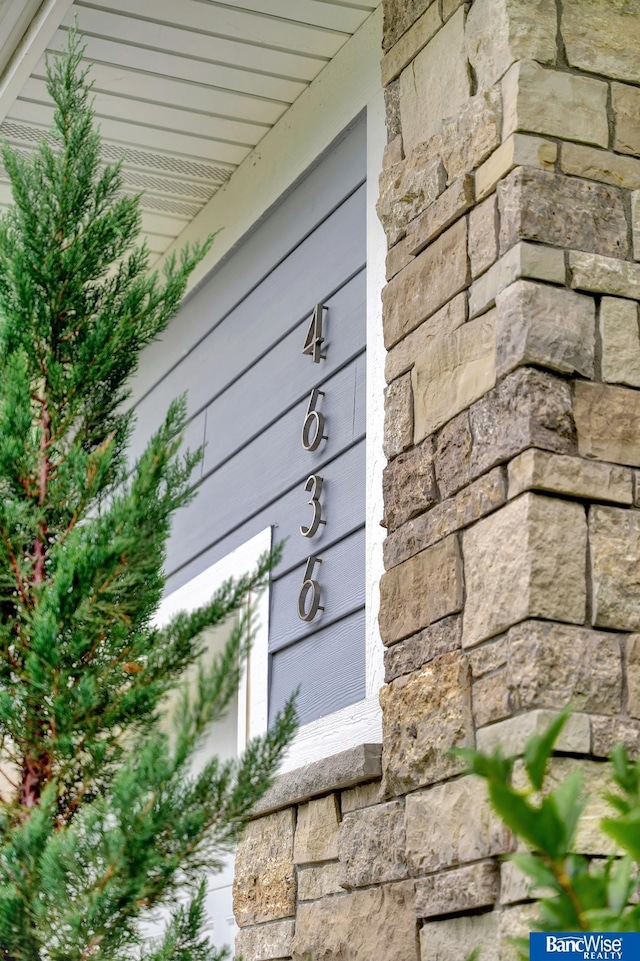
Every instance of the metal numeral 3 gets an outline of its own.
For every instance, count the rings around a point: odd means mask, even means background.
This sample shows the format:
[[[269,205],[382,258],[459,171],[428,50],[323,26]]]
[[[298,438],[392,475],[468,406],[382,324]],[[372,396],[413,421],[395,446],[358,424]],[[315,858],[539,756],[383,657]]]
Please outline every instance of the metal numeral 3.
[[[300,533],[306,537],[313,537],[316,533],[320,524],[325,525],[326,521],[321,518],[322,508],[319,500],[322,492],[323,482],[323,478],[317,475],[310,475],[305,484],[304,489],[312,494],[308,504],[312,507],[314,512],[311,523],[308,527],[300,526]]]

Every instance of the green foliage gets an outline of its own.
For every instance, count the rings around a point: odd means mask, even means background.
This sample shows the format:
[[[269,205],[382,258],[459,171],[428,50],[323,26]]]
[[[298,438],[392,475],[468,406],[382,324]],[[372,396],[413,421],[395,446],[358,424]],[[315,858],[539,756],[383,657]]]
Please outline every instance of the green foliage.
[[[550,790],[547,784],[548,767],[555,743],[569,715],[566,710],[556,718],[545,732],[529,737],[522,762],[528,784],[520,788],[512,783],[516,758],[505,758],[497,751],[490,755],[467,749],[455,752],[468,760],[469,771],[486,779],[491,804],[506,825],[529,850],[511,855],[510,859],[531,879],[533,892],[539,899],[539,915],[535,928],[542,931],[595,931],[618,932],[640,930],[640,904],[635,903],[639,883],[640,853],[640,761],[631,762],[622,746],[615,747],[611,759],[612,790],[606,795],[613,814],[600,820],[601,830],[616,842],[620,855],[606,858],[589,859],[574,852],[575,837],[586,802],[580,770],[576,770]],[[528,959],[528,943],[517,941],[522,957]]]
[[[148,270],[148,250],[133,246],[140,227],[139,198],[124,195],[119,165],[103,167],[79,45],[72,31],[67,52],[49,66],[48,90],[56,106],[52,136],[28,159],[4,147],[3,158],[12,186],[14,205],[0,220],[0,788],[0,958],[4,961],[121,961],[133,957],[151,961],[215,961],[218,956],[203,935],[203,876],[234,845],[253,805],[267,789],[295,728],[295,711],[290,702],[266,736],[253,742],[239,761],[194,766],[193,759],[208,726],[223,715],[236,691],[250,641],[247,598],[264,588],[279,552],[264,557],[252,575],[224,585],[200,611],[178,615],[162,630],[152,624],[164,587],[163,564],[172,515],[193,497],[189,479],[202,451],[178,453],[187,413],[184,398],[175,401],[139,460],[132,465],[125,456],[133,418],[126,410],[129,378],[136,372],[140,351],[161,333],[180,303],[189,275],[210,247],[211,240],[167,261],[162,278]],[[223,653],[205,668],[202,631],[233,616],[237,621]],[[162,940],[150,945],[141,938],[141,923],[163,905],[171,915]],[[194,689],[182,694],[167,735],[165,699],[195,664],[199,673]]]

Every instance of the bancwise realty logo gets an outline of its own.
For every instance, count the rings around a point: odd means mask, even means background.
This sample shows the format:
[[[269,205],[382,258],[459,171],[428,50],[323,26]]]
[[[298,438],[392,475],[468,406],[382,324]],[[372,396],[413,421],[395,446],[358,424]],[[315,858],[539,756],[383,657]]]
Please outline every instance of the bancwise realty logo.
[[[640,961],[640,933],[581,933],[530,933],[530,961],[565,961],[628,961]]]

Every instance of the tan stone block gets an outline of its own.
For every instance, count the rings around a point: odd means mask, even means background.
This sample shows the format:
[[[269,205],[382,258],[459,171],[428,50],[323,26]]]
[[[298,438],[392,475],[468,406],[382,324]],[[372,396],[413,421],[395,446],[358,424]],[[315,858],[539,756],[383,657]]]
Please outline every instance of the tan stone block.
[[[449,19],[458,8],[464,4],[467,0],[443,0],[442,4],[443,12],[443,18],[445,21]]]
[[[379,196],[376,206],[378,216],[386,233],[389,245],[393,247],[404,234],[407,224],[439,196],[445,186],[445,172],[440,158],[428,149],[428,144],[422,144],[410,152],[405,160],[398,162],[383,170],[379,179]]]
[[[526,621],[508,631],[508,656],[507,685],[514,711],[537,709],[560,709],[570,704],[581,711],[604,714],[613,714],[620,711],[622,700],[621,636],[615,634],[544,621]]]
[[[640,91],[638,87],[625,85],[617,83],[612,83],[612,103],[615,121],[614,150],[629,154],[640,154]]]
[[[631,194],[632,231],[633,255],[635,261],[640,260],[640,191],[636,191]]]
[[[597,757],[609,759],[615,745],[621,744],[627,752],[630,758],[637,760],[640,756],[640,720],[620,717],[606,717],[594,715],[592,719],[592,754]]]
[[[569,267],[571,279],[571,286],[575,289],[632,299],[640,300],[640,265],[632,263],[612,257],[577,251],[569,251]]]
[[[383,318],[385,345],[388,349],[417,327],[467,286],[468,267],[467,260],[467,228],[466,219],[462,218],[439,237],[423,252],[389,282],[383,291]]]
[[[395,44],[383,58],[381,64],[381,77],[383,86],[397,78],[405,67],[413,60],[434,36],[439,29],[442,23],[439,10],[439,4],[436,2],[431,4],[402,37]]]
[[[342,792],[341,797],[341,809],[343,815],[353,811],[379,803],[381,800],[381,786],[380,781],[372,781],[365,784],[360,785]]]
[[[383,445],[383,451],[386,457],[390,459],[411,447],[413,443],[413,429],[414,425],[412,388],[410,375],[406,374],[391,383],[385,390],[385,415]]]
[[[427,438],[423,443],[400,455],[383,470],[384,524],[389,531],[394,530],[412,517],[433,506],[437,500],[437,494],[433,462],[433,443],[431,438]]]
[[[469,215],[469,227],[468,250],[472,276],[475,278],[489,268],[496,260],[498,256],[497,231],[497,206],[495,196],[491,196],[473,208]]]
[[[442,502],[414,519],[410,520],[387,537],[384,544],[384,562],[387,569],[396,565],[454,532],[462,529],[500,507],[506,502],[506,484],[502,468],[497,468],[477,479],[453,497]]]
[[[409,253],[407,240],[405,238],[395,243],[387,253],[385,263],[385,277],[387,281],[391,280],[399,271],[403,269],[413,260],[413,256]]]
[[[466,597],[462,646],[471,646],[504,630],[526,617],[541,617],[573,623],[584,622],[586,603],[586,525],[583,506],[577,504],[527,493],[463,533]]]
[[[339,836],[339,857],[344,873],[344,886],[348,889],[404,879],[409,875],[405,854],[405,834],[404,801],[397,800],[344,815]]]
[[[476,198],[480,200],[492,192],[499,181],[517,166],[533,167],[544,170],[553,170],[558,157],[558,147],[555,142],[541,138],[521,133],[514,133],[506,139],[478,169],[475,174],[475,186]]]
[[[467,746],[473,743],[473,733],[470,698],[470,676],[466,658],[458,651],[436,657],[418,672],[399,678],[381,689],[380,698],[383,714],[383,736],[385,747],[383,758],[383,792],[389,798],[451,776],[464,769],[464,763],[449,754],[450,748]]]
[[[500,89],[496,87],[486,91],[482,91],[467,101],[458,112],[444,121],[441,131],[433,138],[432,148],[439,153],[446,170],[447,184],[451,184],[464,174],[472,171],[486,160],[501,142],[502,107]]]
[[[518,366],[529,365],[543,366],[565,373],[577,372],[587,377],[594,377],[595,345],[595,304],[594,299],[563,288],[556,288],[526,280],[518,280],[497,295],[496,356],[496,373],[501,376]]]
[[[508,641],[508,634],[501,638],[490,642],[469,652],[468,655],[473,677],[478,679],[507,665],[509,648]]]
[[[279,961],[290,956],[294,927],[294,920],[284,920],[241,929],[235,938],[235,949],[237,957],[253,961]]]
[[[549,373],[535,369],[519,368],[510,374],[492,391],[470,408],[469,422],[473,443],[468,462],[468,477],[474,478],[501,462],[508,460],[528,447],[537,447],[561,453],[574,453],[576,446],[575,426],[573,422],[571,390],[568,383]],[[435,465],[438,482],[443,494],[439,450],[437,443]],[[455,478],[452,464],[449,468]],[[461,468],[460,477],[465,473]]]
[[[472,285],[469,291],[469,318],[476,317],[494,304],[499,293],[519,278],[530,278],[564,285],[566,273],[564,251],[525,242],[514,245],[480,277]]]
[[[415,144],[427,140],[436,133],[444,119],[457,113],[470,96],[470,85],[466,60],[464,37],[464,10],[460,9],[435,36],[400,75],[400,105],[403,136],[406,151]]]
[[[418,880],[416,884],[416,915],[421,918],[432,918],[437,916],[472,910],[493,905],[497,899],[499,880],[499,869],[497,863],[492,861],[484,861],[474,865],[433,875],[427,878]]]
[[[503,135],[504,139],[519,130],[599,145],[608,147],[609,137],[607,110],[607,85],[601,81],[545,68],[529,59],[514,64],[502,80],[504,118]]]
[[[407,237],[409,241],[411,254],[415,255],[422,250],[469,209],[473,203],[473,182],[470,175],[465,175],[449,187],[418,217],[407,226]]]
[[[458,328],[451,334],[434,341],[431,353],[418,359],[411,373],[414,398],[414,440],[416,444],[482,396],[496,384],[496,369],[495,312],[491,312]]]
[[[602,345],[602,378],[609,383],[627,384],[631,386],[640,387],[640,331],[637,301],[603,296],[600,311],[600,330]]]
[[[410,794],[406,798],[407,858],[417,874],[429,873],[504,853],[512,848],[512,836],[489,804],[485,782],[474,776],[465,777]]]
[[[589,513],[589,535],[591,559],[593,594],[593,623],[597,626],[633,631],[640,630],[640,512],[630,509],[600,506],[593,506]]]
[[[535,922],[539,915],[539,907],[535,904],[526,904],[507,908],[500,912],[497,938],[498,948],[498,956],[497,961],[520,961],[520,955],[517,949],[511,942],[511,938],[523,938],[527,940],[530,932],[536,929]]]
[[[383,159],[382,163],[383,169],[388,169],[402,162],[404,157],[402,137],[399,133],[389,142],[385,146],[383,152]]]
[[[467,316],[467,297],[463,291],[451,300],[393,347],[386,355],[385,372],[385,377],[388,383],[412,368],[417,358],[430,351],[434,340],[450,333],[466,322]]]
[[[619,188],[581,179],[529,168],[517,168],[500,183],[497,189],[500,214],[500,249],[503,253],[520,240],[530,240],[557,246],[623,258],[629,253],[628,226],[625,206],[626,196]]]
[[[628,388],[577,381],[575,385],[574,414],[578,437],[579,452],[583,456],[625,465],[640,466],[640,394]]]
[[[506,682],[506,670],[504,669],[493,674],[489,674],[473,682],[472,694],[473,700],[473,711],[476,728],[499,721],[510,716],[509,694]]]
[[[543,63],[555,63],[557,52],[557,9],[554,0],[476,0],[468,15],[466,31],[467,53],[480,87],[489,87],[496,83],[514,62],[520,60],[533,60]]]
[[[576,434],[573,420],[571,387],[566,381],[546,372],[527,368],[518,368],[466,412],[457,416],[440,431],[436,439],[435,470],[441,496],[448,497],[488,470],[530,447],[537,447],[562,453],[574,453],[576,449]]]
[[[493,912],[476,915],[456,917],[425,923],[420,930],[420,939],[421,961],[458,961],[469,957],[475,949],[479,951],[478,961],[499,961],[498,928],[498,914]]]
[[[339,862],[330,862],[319,866],[298,869],[298,901],[305,901],[313,900],[333,894],[342,892],[343,869]]]
[[[388,648],[384,653],[385,673],[385,683],[390,683],[398,677],[412,673],[439,655],[459,649],[461,645],[461,619],[457,614],[444,618],[415,635]]]
[[[532,736],[541,734],[549,727],[556,715],[553,711],[535,710],[499,722],[478,730],[476,736],[478,749],[486,753],[492,753],[499,748],[504,756],[515,756],[523,753],[527,743]],[[556,743],[556,750],[577,754],[588,754],[590,747],[590,726],[588,714],[571,714]]]
[[[625,659],[626,669],[627,693],[627,713],[634,718],[640,718],[640,635],[632,635],[627,639],[626,646],[626,655]]]
[[[636,3],[625,0],[591,0],[586,4],[581,0],[564,0],[562,7],[561,30],[568,61],[572,66],[591,72],[636,83],[640,82],[640,62],[638,56],[640,45],[640,20]]]
[[[363,961],[416,961],[416,929],[413,881],[403,881],[305,903],[299,906],[294,937],[290,956],[297,961]]]
[[[470,463],[473,447],[473,440],[470,429],[469,412],[465,411],[446,424],[439,433],[436,440],[435,466],[436,476],[440,491],[442,497],[448,497],[469,483],[471,479],[471,467]]]
[[[452,535],[384,574],[380,584],[381,599],[379,616],[381,637],[384,644],[392,644],[416,632],[447,615],[458,612],[462,604],[462,572],[459,546],[456,537]]]
[[[504,905],[508,905],[524,901],[528,901],[532,896],[532,884],[529,878],[511,861],[506,860],[500,866],[500,902]]]
[[[400,112],[400,88],[399,79],[388,84],[383,90],[383,95],[387,133],[387,138],[389,141],[398,136],[402,135]]]
[[[340,814],[337,795],[331,794],[324,797],[312,800],[298,808],[298,815],[293,852],[294,864],[301,864],[334,860],[338,858],[338,835],[340,823]]]
[[[393,47],[433,2],[438,7],[437,0],[394,0],[386,0],[383,6],[383,36],[382,47],[386,51]]]
[[[295,915],[296,881],[293,863],[294,809],[288,808],[249,823],[243,833],[236,852],[233,891],[233,908],[238,925],[245,926]]]
[[[598,500],[630,505],[633,501],[633,479],[631,471],[623,467],[590,461],[581,458],[555,454],[530,448],[511,461],[508,468],[508,498],[512,499],[527,490],[539,490],[591,500]]]
[[[635,189],[640,187],[640,160],[626,156],[621,156],[615,153],[579,144],[566,143],[562,145],[560,166],[563,172],[572,175],[599,181],[628,189]]]

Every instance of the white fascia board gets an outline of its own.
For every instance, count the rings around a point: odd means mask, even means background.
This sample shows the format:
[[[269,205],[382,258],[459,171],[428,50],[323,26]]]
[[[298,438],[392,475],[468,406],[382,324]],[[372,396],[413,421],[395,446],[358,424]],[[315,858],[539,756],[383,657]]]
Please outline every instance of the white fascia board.
[[[73,0],[46,0],[40,6],[28,26],[17,19],[13,25],[27,30],[22,35],[11,39],[11,44],[17,44],[10,54],[8,65],[0,77],[0,123],[4,120],[31,74],[45,52],[49,43],[73,4]],[[17,0],[15,6],[28,10],[23,0]],[[9,11],[6,16],[12,16]]]
[[[209,254],[190,276],[188,293],[200,285],[216,265],[241,239],[308,168],[381,89],[380,70],[382,10],[380,6],[336,55],[234,172],[231,178],[211,199],[153,267],[160,270],[166,258],[189,243],[204,239],[211,233],[222,228]]]

